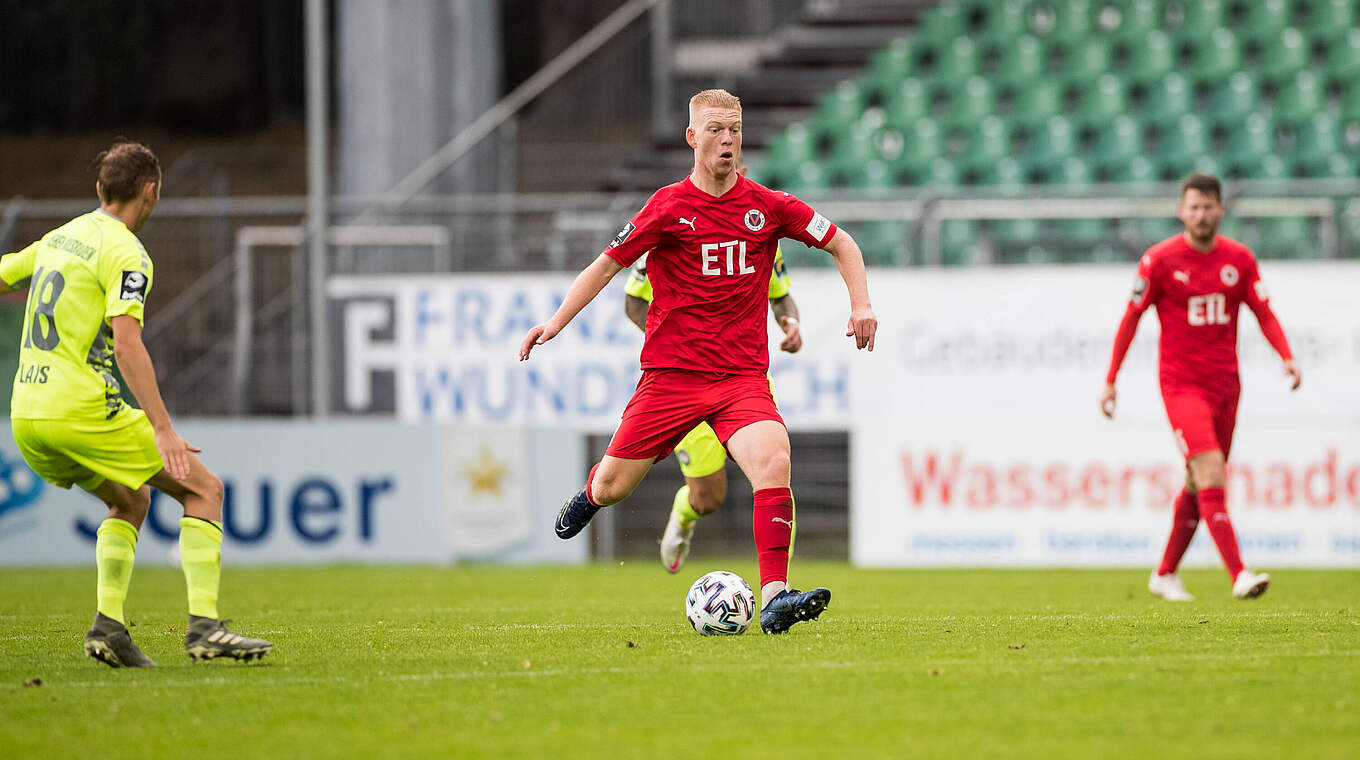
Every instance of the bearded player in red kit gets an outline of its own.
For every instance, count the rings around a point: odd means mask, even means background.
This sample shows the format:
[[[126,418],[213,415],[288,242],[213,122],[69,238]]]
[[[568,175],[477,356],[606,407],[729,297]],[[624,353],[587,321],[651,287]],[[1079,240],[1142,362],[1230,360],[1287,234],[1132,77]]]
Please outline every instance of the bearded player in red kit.
[[[554,529],[563,540],[577,535],[600,508],[626,499],[655,462],[665,457],[699,422],[707,422],[750,481],[754,492],[753,527],[761,578],[761,629],[768,634],[782,633],[798,622],[814,619],[827,607],[832,593],[824,587],[802,593],[788,586],[789,547],[794,526],[789,438],[765,377],[769,361],[765,312],[769,281],[779,240],[786,236],[827,251],[833,258],[849,292],[851,310],[846,336],[854,336],[857,348],[872,350],[877,324],[870,304],[862,253],[852,238],[802,201],[741,176],[742,112],[739,99],[724,90],[705,90],[690,99],[686,141],[694,149],[695,165],[688,178],[659,189],[598,258],[577,277],[556,313],[545,323],[532,328],[521,343],[520,360],[559,333],[617,274],[647,252],[654,299],[648,311],[641,358],[642,376],[603,459],[591,470],[584,488],[564,504]]]
[[[1144,311],[1155,304],[1161,326],[1159,378],[1167,414],[1187,464],[1187,482],[1175,501],[1173,527],[1160,565],[1149,577],[1149,591],[1169,601],[1192,601],[1175,571],[1200,521],[1204,521],[1232,580],[1232,596],[1242,599],[1255,598],[1267,590],[1270,576],[1244,568],[1225,504],[1226,460],[1231,446],[1240,387],[1236,347],[1239,308],[1244,302],[1256,316],[1263,334],[1282,359],[1284,372],[1292,378],[1292,389],[1298,389],[1302,379],[1280,324],[1272,311],[1252,252],[1244,244],[1215,234],[1224,212],[1220,182],[1212,176],[1195,172],[1182,181],[1178,213],[1186,231],[1149,248],[1142,257],[1130,302],[1118,329],[1101,402],[1103,414],[1112,418],[1115,405],[1115,378]]]

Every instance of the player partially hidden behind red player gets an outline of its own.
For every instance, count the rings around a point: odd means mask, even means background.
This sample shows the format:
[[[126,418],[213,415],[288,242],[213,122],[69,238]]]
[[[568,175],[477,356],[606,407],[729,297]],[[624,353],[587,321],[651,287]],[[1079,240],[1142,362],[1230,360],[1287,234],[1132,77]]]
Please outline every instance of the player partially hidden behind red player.
[[[1292,378],[1292,389],[1298,389],[1302,378],[1280,324],[1271,309],[1253,254],[1244,244],[1215,234],[1224,213],[1220,183],[1214,176],[1194,172],[1182,182],[1178,213],[1186,231],[1150,247],[1141,259],[1131,299],[1117,332],[1101,404],[1104,415],[1112,418],[1115,406],[1115,378],[1144,311],[1155,304],[1161,326],[1159,374],[1162,393],[1169,420],[1187,462],[1187,483],[1175,501],[1173,527],[1160,565],[1149,578],[1149,591],[1169,601],[1192,601],[1175,571],[1202,518],[1233,581],[1232,596],[1243,599],[1258,597],[1268,588],[1270,576],[1244,568],[1225,504],[1226,461],[1231,444],[1240,389],[1236,348],[1238,307],[1244,302],[1254,312],[1264,335],[1282,358],[1284,372]]]
[[[848,289],[851,311],[846,335],[855,337],[857,348],[873,348],[877,322],[870,304],[862,253],[852,238],[799,199],[764,187],[740,175],[743,116],[738,98],[723,90],[706,90],[691,97],[686,141],[694,150],[694,168],[688,178],[658,190],[595,261],[580,273],[550,320],[529,330],[521,345],[520,360],[527,360],[533,347],[554,338],[607,284],[612,277],[650,250],[647,266],[655,297],[648,311],[641,360],[643,374],[603,459],[592,469],[584,488],[563,505],[554,530],[564,540],[579,533],[599,509],[626,499],[656,461],[666,456],[699,422],[707,422],[750,481],[754,492],[753,526],[762,586],[761,626],[766,633],[781,633],[797,622],[816,618],[830,602],[830,590],[795,591],[787,586],[788,552],[793,526],[789,438],[765,377],[769,362],[765,313],[769,281],[779,238],[792,238],[830,252]]]

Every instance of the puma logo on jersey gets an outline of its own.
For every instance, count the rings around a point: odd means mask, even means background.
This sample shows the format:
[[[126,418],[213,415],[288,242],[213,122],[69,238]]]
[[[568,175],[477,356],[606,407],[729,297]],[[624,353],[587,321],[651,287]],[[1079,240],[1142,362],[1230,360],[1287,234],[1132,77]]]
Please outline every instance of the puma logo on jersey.
[[[678,218],[677,222],[681,224],[685,224],[690,226],[693,232],[697,232],[695,225],[696,220],[697,222],[697,216],[692,219]]]
[[[1189,274],[1182,270],[1174,270],[1172,277],[1180,282],[1188,284],[1190,280]]]
[[[793,520],[786,520],[782,518],[772,517],[770,521],[781,523],[787,525],[791,530],[794,526]]]

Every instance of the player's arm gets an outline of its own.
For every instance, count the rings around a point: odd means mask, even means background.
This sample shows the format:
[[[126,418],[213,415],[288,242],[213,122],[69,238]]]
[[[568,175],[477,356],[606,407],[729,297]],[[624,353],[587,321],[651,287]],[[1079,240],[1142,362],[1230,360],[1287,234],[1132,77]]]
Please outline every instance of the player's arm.
[[[802,346],[798,307],[791,294],[787,293],[781,297],[769,299],[770,307],[777,323],[786,336],[779,346],[781,350],[791,353],[796,353]]]
[[[114,335],[114,355],[125,381],[145,413],[154,430],[156,445],[166,469],[173,476],[180,479],[188,477],[190,462],[188,453],[202,450],[184,441],[174,430],[158,388],[154,367],[142,340],[142,325],[134,315],[122,314],[110,319]]]
[[[631,270],[624,287],[625,297],[625,314],[639,329],[645,332],[647,315],[653,293],[644,262],[639,261]]]
[[[1100,402],[1102,413],[1109,418],[1113,418],[1116,402],[1115,379],[1135,335],[1141,316],[1156,298],[1157,288],[1153,273],[1154,262],[1150,254],[1145,254],[1140,260],[1138,272],[1126,309],[1117,329],[1106,379]]]
[[[1301,372],[1294,359],[1282,326],[1270,306],[1266,289],[1253,262],[1247,285],[1245,301],[1256,317],[1263,335],[1280,356],[1282,360],[1284,373],[1292,378],[1291,390],[1297,390],[1301,384]]]
[[[544,343],[556,336],[577,314],[597,296],[617,273],[625,267],[604,252],[577,276],[555,314],[546,322],[531,328],[522,341],[519,356],[521,361],[527,360],[533,347]]]
[[[846,336],[855,336],[857,348],[873,350],[877,321],[870,303],[867,285],[867,277],[861,249],[851,236],[838,227],[831,240],[826,244],[825,249],[832,257],[847,288],[851,304],[851,314],[848,322]]]
[[[625,294],[625,313],[629,320],[635,324],[639,329],[645,331],[646,323],[646,318],[650,303],[644,299],[630,294]]]
[[[20,251],[0,257],[0,294],[9,293],[27,288],[31,279],[37,252],[41,241],[36,241]]]

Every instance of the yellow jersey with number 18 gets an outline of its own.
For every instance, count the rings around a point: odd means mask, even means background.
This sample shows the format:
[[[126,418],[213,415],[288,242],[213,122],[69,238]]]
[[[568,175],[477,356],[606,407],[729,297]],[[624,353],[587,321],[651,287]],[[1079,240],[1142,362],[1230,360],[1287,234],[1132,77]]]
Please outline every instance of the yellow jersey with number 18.
[[[69,221],[21,251],[0,258],[0,279],[15,289],[29,288],[19,359],[11,403],[12,419],[111,419],[126,407],[113,372],[112,317],[128,314],[143,323],[145,299],[152,282],[153,264],[138,239],[121,220],[99,209]]]

